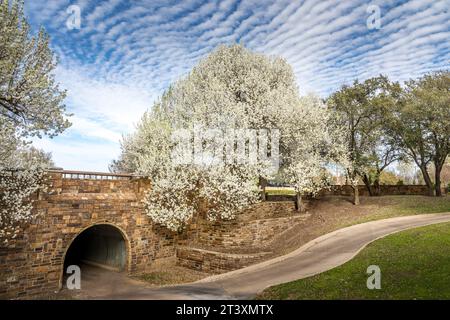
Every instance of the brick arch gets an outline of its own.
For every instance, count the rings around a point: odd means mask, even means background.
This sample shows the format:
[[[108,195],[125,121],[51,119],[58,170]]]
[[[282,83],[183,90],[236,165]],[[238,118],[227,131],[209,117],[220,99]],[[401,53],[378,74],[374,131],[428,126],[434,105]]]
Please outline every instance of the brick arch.
[[[130,272],[131,270],[132,252],[132,248],[130,239],[125,230],[121,228],[118,224],[110,222],[106,220],[104,221],[98,221],[91,224],[87,226],[82,228],[76,235],[71,238],[69,242],[65,247],[63,251],[64,252],[62,256],[61,262],[59,282],[59,289],[62,289],[65,271],[64,268],[65,263],[67,254],[75,240],[82,234],[93,227],[98,226],[105,225],[110,226],[117,230],[121,235],[125,241],[126,255],[126,263],[125,272]]]

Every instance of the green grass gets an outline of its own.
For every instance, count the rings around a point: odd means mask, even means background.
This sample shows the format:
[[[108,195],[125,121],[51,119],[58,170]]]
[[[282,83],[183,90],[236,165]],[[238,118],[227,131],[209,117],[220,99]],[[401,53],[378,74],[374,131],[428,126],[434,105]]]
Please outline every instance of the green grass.
[[[282,187],[266,187],[266,194],[271,195],[295,195],[295,193],[294,189],[290,188]]]
[[[403,216],[422,214],[433,213],[450,212],[450,197],[446,196],[442,197],[416,196],[408,195],[398,195],[394,196],[368,197],[361,198],[362,200],[361,211],[368,213],[350,222],[343,222],[339,227],[341,228],[356,224],[377,220]]]
[[[450,223],[443,223],[414,229],[391,235],[372,243],[362,251],[352,260],[339,267],[315,276],[269,288],[256,298],[261,299],[450,299]],[[369,275],[366,273],[368,265],[378,265],[381,270],[381,290],[367,290],[366,282]]]
[[[418,196],[385,196],[382,197],[384,205],[391,202],[395,202],[391,206],[387,207],[382,207],[378,209],[378,214],[383,215],[383,214],[387,215],[394,211],[396,215],[403,215],[420,214],[427,213],[446,212],[450,211],[450,197],[440,197]]]

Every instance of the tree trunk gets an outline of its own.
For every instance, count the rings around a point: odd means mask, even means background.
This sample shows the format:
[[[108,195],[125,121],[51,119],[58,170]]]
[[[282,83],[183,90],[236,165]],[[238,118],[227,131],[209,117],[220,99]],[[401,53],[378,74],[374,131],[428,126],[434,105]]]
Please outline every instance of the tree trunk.
[[[442,196],[441,183],[440,172],[441,174],[442,167],[438,166],[435,165],[435,192],[436,196]]]
[[[354,191],[354,199],[353,201],[354,205],[358,205],[360,204],[359,193],[358,185],[354,186],[352,186],[352,187]]]
[[[376,196],[380,196],[381,194],[380,180],[379,177],[377,177],[374,182],[373,187],[373,194]]]
[[[262,191],[261,189],[261,199],[263,202],[266,201],[266,192],[267,180],[265,178],[259,177],[259,183],[261,187]]]
[[[303,211],[302,197],[300,193],[298,191],[296,194],[296,198],[295,205],[296,211],[300,212]]]
[[[429,196],[434,196],[434,193],[433,184],[427,170],[426,166],[422,165],[421,167],[420,165],[420,169],[422,173],[426,186],[427,184]]]
[[[364,174],[362,178],[363,182],[365,185],[368,191],[369,195],[369,196],[373,196],[374,195],[371,185],[370,180],[366,174]]]

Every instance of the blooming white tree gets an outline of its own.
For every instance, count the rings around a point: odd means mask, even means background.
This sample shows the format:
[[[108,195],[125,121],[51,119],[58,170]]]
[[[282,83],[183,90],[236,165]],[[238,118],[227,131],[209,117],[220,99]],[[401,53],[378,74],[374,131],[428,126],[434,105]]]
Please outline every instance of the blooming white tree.
[[[70,124],[66,118],[65,109],[63,102],[66,93],[60,89],[55,81],[53,71],[56,66],[56,60],[50,47],[48,36],[42,28],[37,35],[31,34],[29,26],[25,18],[23,0],[0,0],[0,116],[12,123],[22,136],[40,136],[44,134],[51,136],[55,136],[65,130]]]
[[[298,193],[314,193],[326,183],[325,174],[327,163],[339,155],[338,140],[334,139],[328,124],[331,120],[324,106],[319,99],[312,97],[300,98],[291,67],[284,60],[250,52],[241,45],[220,47],[199,63],[190,74],[173,85],[141,120],[135,133],[123,138],[121,159],[113,163],[112,170],[133,172],[151,177],[152,187],[145,200],[147,214],[156,222],[166,226],[172,230],[180,230],[197,214],[203,214],[210,219],[230,219],[247,207],[258,200],[259,189],[257,183],[260,177],[268,179],[273,177],[273,159],[279,156],[288,181],[294,183]],[[217,138],[211,143],[225,142],[214,149],[224,161],[211,164],[197,161],[195,131],[204,127],[204,136]],[[257,160],[231,161],[241,151],[249,155],[256,147],[264,150],[256,155]],[[178,155],[182,143],[180,154],[194,161],[181,163],[174,160],[174,155]],[[197,149],[207,149],[208,143],[198,144]],[[217,154],[210,153],[206,160],[216,159]],[[263,134],[267,131],[272,132],[268,138]],[[233,138],[244,142],[234,142]]]
[[[51,159],[51,155],[29,146],[29,145],[17,137],[16,129],[10,124],[4,123],[0,126],[5,130],[0,130],[0,237],[0,241],[5,245],[8,241],[17,237],[23,226],[34,218],[32,210],[32,195],[38,190],[44,187],[45,169],[54,165]]]
[[[28,223],[35,217],[32,210],[32,196],[37,190],[45,188],[45,169],[54,166],[51,155],[33,147],[21,139],[15,127],[0,117],[0,152],[0,242],[6,244],[12,239],[16,238],[21,231],[24,225]]]
[[[7,161],[2,163],[0,167],[0,239],[3,244],[7,244],[11,239],[15,239],[22,230],[24,226],[35,218],[35,214],[32,210],[33,196],[38,190],[45,190],[45,171],[52,162],[47,160],[49,156],[40,150],[25,148],[16,150]]]
[[[28,137],[47,135],[52,137],[60,133],[70,125],[66,118],[65,107],[63,103],[65,92],[60,90],[54,79],[53,71],[55,67],[55,60],[49,45],[49,40],[43,29],[35,36],[30,34],[30,29],[23,12],[23,0],[0,0],[0,242],[5,243],[17,236],[24,224],[33,219],[31,196],[40,188],[43,187],[44,169],[52,165],[51,156],[29,146]]]
[[[317,195],[318,192],[331,184],[329,169],[331,165],[347,166],[347,161],[348,157],[343,133],[345,129],[337,120],[337,115],[324,104],[318,97],[311,95],[300,98],[297,105],[291,110],[287,110],[285,119],[280,123],[282,135],[281,139],[284,151],[282,159],[283,163],[282,178],[293,186],[297,195],[297,201],[301,209],[301,195]]]

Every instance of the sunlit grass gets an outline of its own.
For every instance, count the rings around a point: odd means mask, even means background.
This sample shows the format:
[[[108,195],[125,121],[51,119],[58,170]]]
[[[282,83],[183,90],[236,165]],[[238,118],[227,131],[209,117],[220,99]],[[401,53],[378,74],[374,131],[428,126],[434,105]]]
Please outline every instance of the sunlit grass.
[[[441,224],[423,227],[401,232],[379,240],[371,244],[352,260],[339,267],[318,275],[308,278],[272,287],[264,291],[258,298],[263,299],[450,299],[450,245],[450,223]],[[381,290],[369,290],[366,284],[368,276],[367,267],[371,265],[378,265],[381,270]]]
[[[266,187],[266,194],[269,195],[295,195],[295,192],[293,188],[283,187]]]

